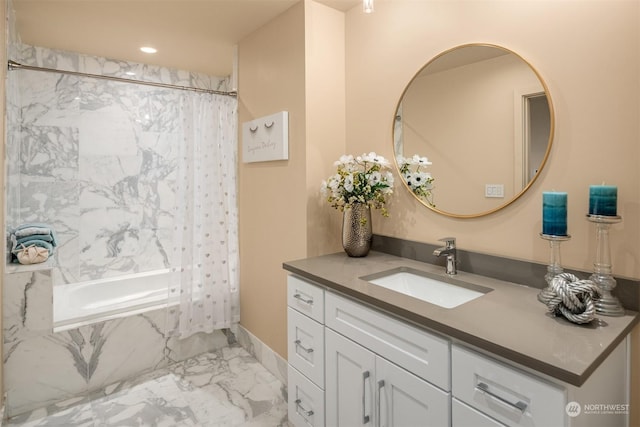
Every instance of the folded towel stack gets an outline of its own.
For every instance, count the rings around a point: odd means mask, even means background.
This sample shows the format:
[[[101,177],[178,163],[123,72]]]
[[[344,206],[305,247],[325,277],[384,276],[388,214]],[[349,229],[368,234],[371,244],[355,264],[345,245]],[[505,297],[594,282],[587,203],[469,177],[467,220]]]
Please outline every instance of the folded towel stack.
[[[53,252],[57,244],[56,234],[53,227],[45,223],[26,223],[19,226],[13,230],[10,237],[11,243],[12,262],[28,263],[41,262],[45,261]],[[39,254],[36,261],[31,257],[31,261],[23,261],[19,255],[24,252],[28,248],[36,248],[30,252]]]

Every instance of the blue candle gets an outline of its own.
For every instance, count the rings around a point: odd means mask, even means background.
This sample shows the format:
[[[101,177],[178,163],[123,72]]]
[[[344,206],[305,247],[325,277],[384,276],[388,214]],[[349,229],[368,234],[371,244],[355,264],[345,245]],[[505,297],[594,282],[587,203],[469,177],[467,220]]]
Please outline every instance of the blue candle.
[[[543,234],[547,235],[562,236],[567,236],[567,192],[543,192]]]
[[[589,214],[592,215],[613,216],[617,216],[617,187],[610,185],[591,185],[589,188]]]

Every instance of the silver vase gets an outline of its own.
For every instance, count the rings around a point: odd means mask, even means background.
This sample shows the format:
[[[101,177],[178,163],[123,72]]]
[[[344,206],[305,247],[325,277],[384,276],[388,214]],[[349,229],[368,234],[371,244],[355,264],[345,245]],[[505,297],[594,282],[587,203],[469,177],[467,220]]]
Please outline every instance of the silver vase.
[[[372,236],[371,213],[369,205],[362,203],[356,203],[349,208],[344,210],[343,214],[342,237],[342,244],[345,251],[350,257],[363,257],[367,255],[371,246]]]

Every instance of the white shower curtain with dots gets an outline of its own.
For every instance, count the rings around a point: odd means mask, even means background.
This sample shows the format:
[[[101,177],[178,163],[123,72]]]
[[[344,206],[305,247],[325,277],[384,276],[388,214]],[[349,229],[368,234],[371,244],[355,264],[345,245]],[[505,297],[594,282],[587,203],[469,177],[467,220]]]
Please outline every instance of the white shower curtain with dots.
[[[186,92],[182,98],[182,116],[184,120],[184,140],[179,149],[176,186],[175,215],[173,255],[173,278],[169,293],[170,297],[179,296],[179,309],[171,311],[174,329],[182,339],[198,332],[209,333],[222,328],[228,328],[239,321],[238,223],[236,189],[237,147],[237,101],[234,97],[204,93]]]

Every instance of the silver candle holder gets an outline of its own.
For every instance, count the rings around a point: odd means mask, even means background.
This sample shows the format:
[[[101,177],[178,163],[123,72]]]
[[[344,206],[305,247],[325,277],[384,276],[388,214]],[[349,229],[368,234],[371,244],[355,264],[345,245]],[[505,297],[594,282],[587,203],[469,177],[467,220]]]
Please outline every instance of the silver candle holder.
[[[572,237],[569,235],[560,236],[556,235],[551,235],[540,233],[540,237],[545,240],[549,241],[550,249],[550,259],[547,268],[547,272],[544,277],[547,285],[538,295],[538,300],[543,303],[547,301],[555,295],[551,287],[551,283],[554,277],[564,272],[561,262],[560,247],[562,241],[567,241]]]
[[[594,263],[594,273],[590,276],[590,280],[597,286],[601,294],[600,298],[595,303],[596,309],[596,313],[608,316],[622,316],[626,313],[620,302],[611,292],[616,286],[616,282],[611,273],[611,261],[609,239],[609,233],[610,225],[622,222],[621,216],[611,216],[595,215],[587,214],[588,221],[596,224],[596,259]]]

